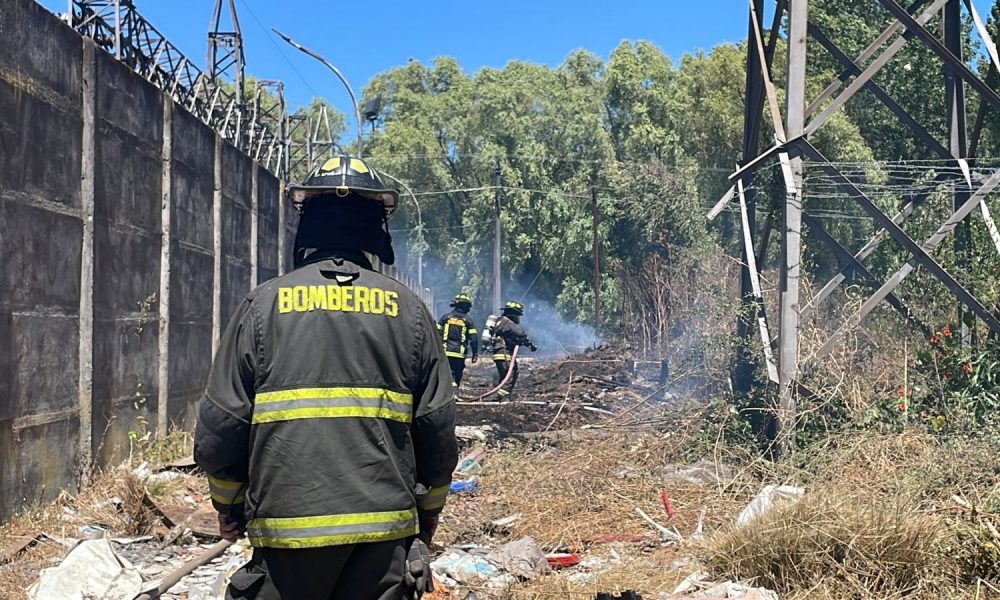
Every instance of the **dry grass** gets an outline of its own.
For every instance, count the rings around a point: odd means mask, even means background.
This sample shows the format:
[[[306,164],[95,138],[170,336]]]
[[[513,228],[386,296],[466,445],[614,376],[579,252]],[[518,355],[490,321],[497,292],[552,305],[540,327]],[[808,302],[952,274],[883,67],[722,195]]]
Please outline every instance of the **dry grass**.
[[[706,563],[714,573],[735,579],[752,579],[755,583],[786,593],[810,589],[820,582],[836,584],[846,597],[894,597],[937,590],[941,583],[954,580],[955,566],[944,561],[937,551],[945,534],[942,517],[922,510],[911,501],[859,495],[846,488],[812,488],[802,500],[770,512],[743,528],[722,533],[708,544],[705,553]]]

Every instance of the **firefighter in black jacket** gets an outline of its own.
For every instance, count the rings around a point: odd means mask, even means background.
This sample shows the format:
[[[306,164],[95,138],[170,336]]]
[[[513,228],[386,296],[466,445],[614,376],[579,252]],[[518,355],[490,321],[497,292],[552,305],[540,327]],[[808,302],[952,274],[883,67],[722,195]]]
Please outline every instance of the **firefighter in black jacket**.
[[[398,197],[363,160],[343,156],[330,159],[301,186],[289,187],[292,200],[301,213],[294,249],[295,270],[253,289],[238,307],[223,335],[198,412],[194,459],[207,472],[213,503],[220,513],[220,533],[231,541],[246,532],[254,549],[253,559],[233,576],[226,598],[372,600],[410,599],[427,574],[413,557],[429,543],[448,492],[458,453],[454,433],[455,408],[447,368],[433,318],[417,296],[400,283],[373,270],[365,251],[391,265],[394,257],[386,224]]]
[[[451,303],[452,311],[442,316],[437,323],[442,335],[445,353],[448,359],[453,377],[453,386],[459,388],[465,367],[465,362],[467,350],[471,352],[471,362],[478,362],[479,346],[479,337],[473,321],[469,316],[472,304],[471,298],[466,294],[457,294]]]
[[[508,396],[512,393],[518,377],[518,361],[511,359],[515,346],[524,346],[529,348],[532,352],[537,351],[537,347],[528,337],[523,327],[519,324],[520,318],[523,314],[523,305],[515,301],[507,301],[502,310],[502,314],[497,320],[493,327],[492,334],[494,353],[493,357],[499,374],[499,381],[502,382],[508,371],[511,370],[510,378],[505,385],[498,390],[498,395],[502,397]]]

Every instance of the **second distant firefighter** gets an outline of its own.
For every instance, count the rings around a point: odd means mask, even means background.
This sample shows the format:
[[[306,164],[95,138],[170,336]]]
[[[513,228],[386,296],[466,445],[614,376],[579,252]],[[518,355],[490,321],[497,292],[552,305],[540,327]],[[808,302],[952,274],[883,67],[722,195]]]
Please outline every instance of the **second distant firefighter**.
[[[479,337],[473,321],[469,316],[472,304],[471,298],[466,294],[457,294],[450,305],[453,310],[439,318],[438,327],[441,332],[445,351],[453,376],[453,384],[456,388],[460,385],[464,370],[467,351],[471,354],[472,363],[478,362],[479,346]]]
[[[525,310],[521,303],[514,301],[507,301],[502,309],[502,314],[496,321],[492,328],[493,356],[498,371],[500,383],[506,377],[508,370],[512,371],[508,382],[497,391],[500,396],[509,396],[512,392],[518,378],[518,365],[512,356],[515,346],[524,346],[535,352],[537,348],[520,324],[520,318]]]

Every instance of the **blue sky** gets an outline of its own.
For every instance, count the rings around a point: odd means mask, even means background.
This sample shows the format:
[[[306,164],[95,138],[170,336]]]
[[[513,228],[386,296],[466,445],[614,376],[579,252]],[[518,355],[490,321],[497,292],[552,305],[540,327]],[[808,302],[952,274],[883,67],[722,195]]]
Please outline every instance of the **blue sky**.
[[[385,0],[381,2],[361,2],[302,0],[235,0],[245,40],[248,74],[261,79],[279,79],[285,82],[286,96],[292,108],[307,103],[315,95],[323,95],[347,115],[351,104],[341,84],[321,65],[282,42],[269,29],[273,26],[326,57],[342,71],[358,93],[373,75],[412,59],[427,62],[439,55],[452,55],[470,73],[483,66],[500,67],[513,58],[557,66],[574,49],[584,48],[604,57],[624,39],[649,39],[675,60],[683,54],[709,49],[720,43],[737,41],[746,36],[746,0],[629,0],[614,2],[587,0],[508,0],[504,2],[477,0]],[[204,69],[207,31],[214,0],[134,0],[139,12]],[[53,11],[65,11],[67,0],[39,0]],[[993,0],[974,0],[984,20]]]

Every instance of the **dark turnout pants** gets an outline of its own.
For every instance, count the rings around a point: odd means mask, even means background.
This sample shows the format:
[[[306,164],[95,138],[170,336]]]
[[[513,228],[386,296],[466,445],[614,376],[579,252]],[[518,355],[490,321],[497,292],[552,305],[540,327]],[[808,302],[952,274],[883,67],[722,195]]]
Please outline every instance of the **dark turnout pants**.
[[[449,356],[448,359],[454,382],[456,387],[460,386],[465,366],[465,358],[453,357]]]
[[[226,595],[226,600],[405,600],[413,598],[412,592],[403,581],[409,540],[404,540],[302,549],[255,548],[251,561],[233,574]]]
[[[507,359],[494,358],[498,373],[498,384],[502,382],[508,371],[509,365],[513,364],[511,375],[509,379],[503,387],[498,392],[498,396],[503,397],[509,396],[512,393],[518,377],[518,365],[516,360],[512,361],[509,360],[509,354]]]

